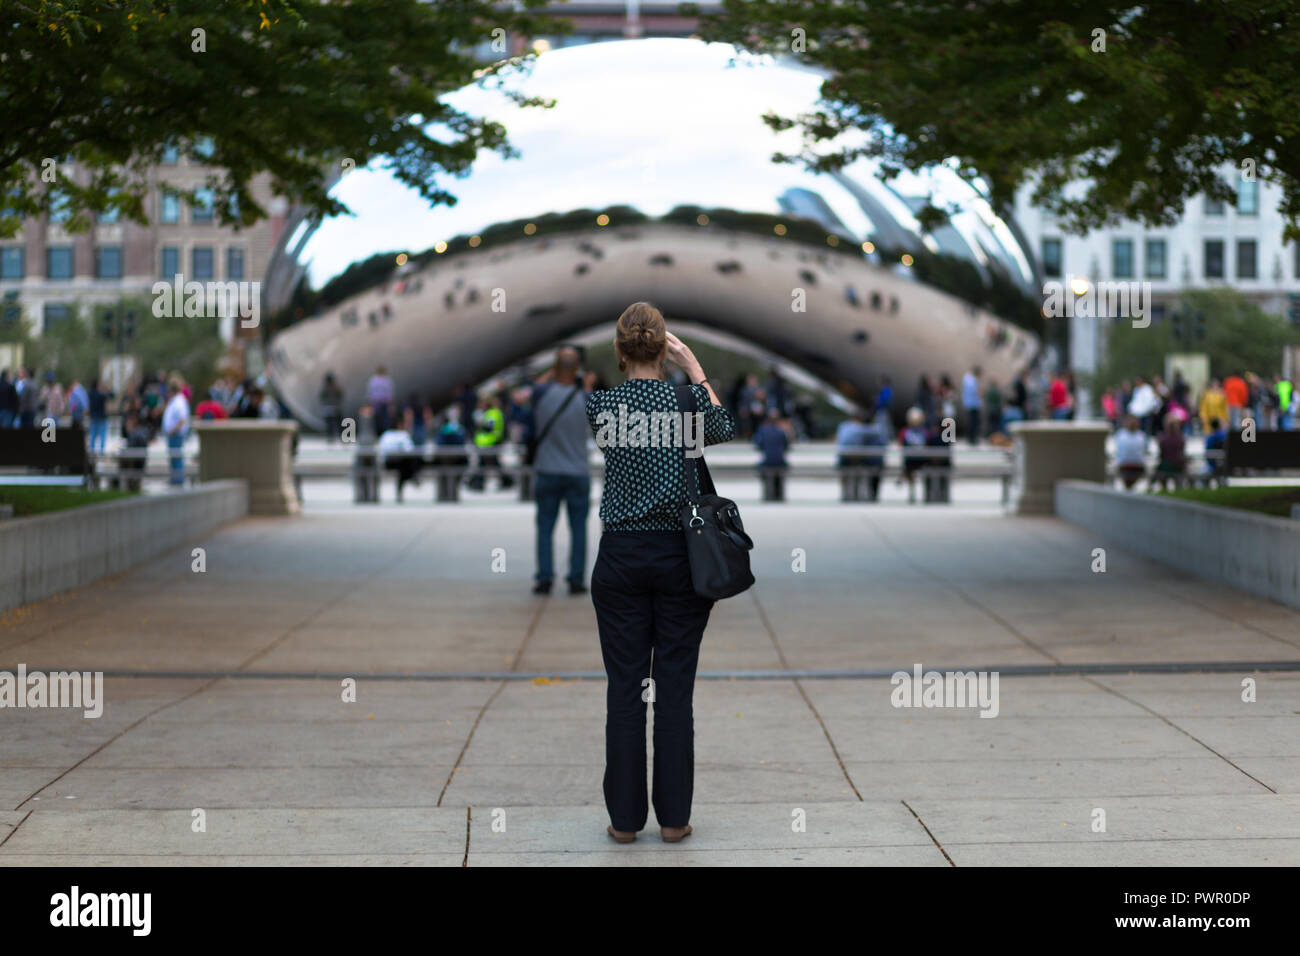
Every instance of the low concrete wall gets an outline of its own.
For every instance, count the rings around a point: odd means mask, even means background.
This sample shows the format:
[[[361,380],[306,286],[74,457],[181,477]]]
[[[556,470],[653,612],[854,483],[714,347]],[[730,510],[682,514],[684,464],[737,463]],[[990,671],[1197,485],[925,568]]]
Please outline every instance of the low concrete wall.
[[[233,480],[206,483],[193,488],[90,505],[44,515],[0,521],[0,611],[31,603],[68,589],[82,586],[178,547],[248,513],[248,489],[245,481]]]
[[[1118,491],[1091,482],[1061,481],[1055,486],[1056,515],[1134,552],[1188,572],[1296,608],[1300,608],[1300,522],[1243,511],[1137,493]]]

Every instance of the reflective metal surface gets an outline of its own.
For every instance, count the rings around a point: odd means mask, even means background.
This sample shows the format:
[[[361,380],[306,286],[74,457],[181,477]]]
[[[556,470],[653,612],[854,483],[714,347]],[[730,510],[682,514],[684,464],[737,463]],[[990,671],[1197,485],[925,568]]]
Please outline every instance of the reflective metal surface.
[[[786,116],[814,108],[821,77],[802,68],[757,61],[731,66],[732,48],[676,38],[592,44],[548,52],[512,88],[558,100],[552,110],[519,109],[496,93],[470,87],[454,95],[456,106],[504,122],[519,158],[482,154],[468,177],[448,183],[459,204],[432,208],[382,170],[352,170],[332,190],[356,215],[290,226],[265,278],[266,309],[297,308],[306,317],[275,336],[269,350],[272,379],[291,410],[318,426],[317,395],[325,371],[332,371],[344,389],[349,412],[361,402],[367,377],[382,363],[395,379],[400,400],[415,392],[438,408],[448,402],[459,384],[481,380],[569,334],[614,321],[626,305],[641,298],[656,303],[669,319],[692,321],[744,339],[794,362],[851,397],[871,396],[882,373],[892,375],[899,401],[906,402],[919,373],[958,375],[975,363],[1004,384],[1035,355],[1040,338],[1009,320],[1033,327],[1037,311],[1032,261],[1012,226],[995,215],[977,191],[946,169],[881,182],[865,160],[832,174],[771,162],[773,152],[799,152],[798,140],[774,133],[760,118],[769,110]],[[924,235],[913,215],[927,199],[952,211],[948,223]]]

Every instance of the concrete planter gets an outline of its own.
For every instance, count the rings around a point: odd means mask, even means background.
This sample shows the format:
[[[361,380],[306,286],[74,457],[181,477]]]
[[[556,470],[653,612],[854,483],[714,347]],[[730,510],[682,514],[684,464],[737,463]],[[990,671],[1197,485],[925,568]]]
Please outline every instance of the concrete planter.
[[[231,419],[227,420],[195,422],[194,429],[200,441],[199,464],[200,481],[207,482],[228,479],[245,479],[249,490],[249,513],[256,515],[292,515],[301,513],[301,507],[293,481],[292,442],[298,427],[295,422],[253,419]]]
[[[245,516],[248,512],[248,488],[244,481],[222,481],[162,494],[108,502],[0,523],[0,611],[41,600],[58,592],[89,584],[201,537],[222,524]]]
[[[1055,503],[1058,516],[1124,548],[1188,572],[1296,608],[1300,608],[1300,524],[1290,519],[1255,514],[1245,511],[1110,489],[1098,484],[1064,480],[1056,485]]]
[[[1101,482],[1105,480],[1106,459],[1105,443],[1110,431],[1109,424],[1049,420],[1011,423],[1010,430],[1016,445],[1013,510],[1016,515],[1048,515],[1053,513],[1055,485],[1061,480],[1072,479]]]

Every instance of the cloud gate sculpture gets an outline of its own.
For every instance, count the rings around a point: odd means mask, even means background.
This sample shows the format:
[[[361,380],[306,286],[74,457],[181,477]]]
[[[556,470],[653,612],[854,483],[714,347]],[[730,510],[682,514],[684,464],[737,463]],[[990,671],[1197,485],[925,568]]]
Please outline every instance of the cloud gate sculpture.
[[[479,381],[571,335],[614,322],[628,303],[644,299],[659,305],[668,319],[696,323],[748,342],[798,365],[854,400],[873,396],[881,374],[891,375],[899,403],[909,402],[919,373],[958,375],[976,363],[1003,383],[1030,364],[1040,347],[1037,282],[1032,259],[1014,224],[996,215],[978,191],[945,167],[882,182],[866,159],[829,173],[770,161],[774,152],[798,153],[799,143],[761,121],[766,111],[789,116],[814,108],[821,77],[808,69],[761,60],[733,64],[733,49],[680,38],[598,43],[548,52],[510,87],[557,101],[552,109],[519,109],[499,94],[473,87],[454,94],[456,106],[503,122],[518,159],[482,153],[468,177],[450,184],[458,204],[432,208],[383,169],[353,169],[332,188],[355,215],[290,223],[264,278],[265,309],[303,316],[271,338],[268,371],[288,407],[309,425],[320,426],[317,397],[325,372],[333,372],[354,412],[376,365],[386,365],[403,399],[413,392],[440,409],[462,383]],[[945,223],[925,232],[915,215],[928,202],[949,212]]]

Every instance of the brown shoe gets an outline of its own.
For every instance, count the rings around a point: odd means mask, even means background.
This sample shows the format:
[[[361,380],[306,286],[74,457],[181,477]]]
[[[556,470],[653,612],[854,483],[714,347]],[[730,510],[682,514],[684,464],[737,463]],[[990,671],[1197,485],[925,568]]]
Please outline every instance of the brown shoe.
[[[661,835],[664,842],[669,843],[674,843],[679,842],[691,834],[693,830],[689,824],[684,827],[661,827]]]
[[[607,832],[615,841],[621,844],[632,843],[636,838],[636,833],[615,830],[611,825],[607,825]]]

